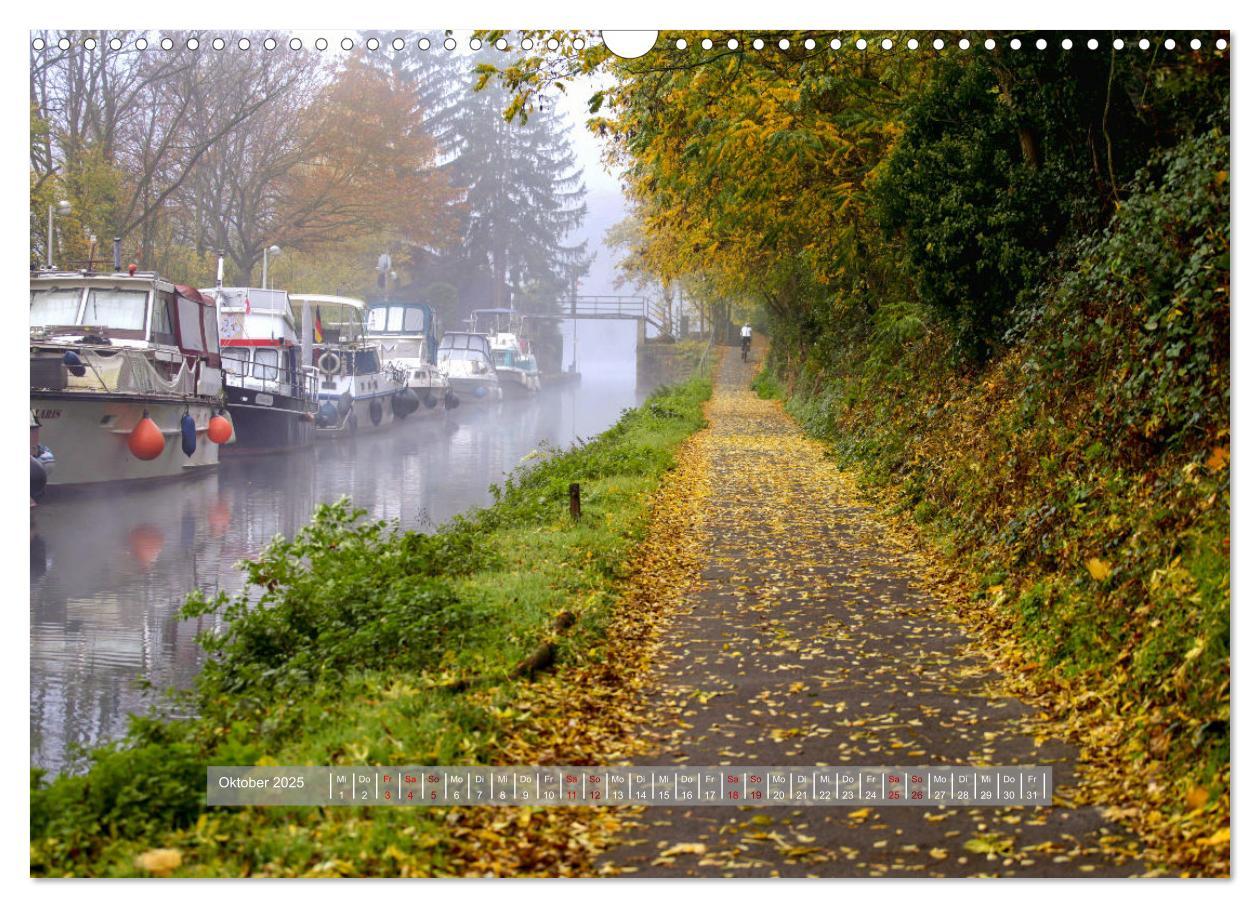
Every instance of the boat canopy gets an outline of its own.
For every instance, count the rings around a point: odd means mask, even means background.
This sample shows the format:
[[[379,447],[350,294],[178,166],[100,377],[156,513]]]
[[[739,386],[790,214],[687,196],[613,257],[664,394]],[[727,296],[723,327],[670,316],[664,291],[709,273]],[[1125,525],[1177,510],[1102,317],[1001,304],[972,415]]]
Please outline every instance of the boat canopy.
[[[154,274],[92,273],[40,273],[31,277],[30,326],[45,336],[60,334],[85,336],[99,334],[106,338],[178,347],[181,353],[208,356],[217,364],[219,337],[215,302],[190,286],[174,284]]]
[[[197,289],[187,285],[175,285],[176,320],[175,333],[181,352],[218,355],[219,351],[219,334],[215,303],[213,299],[202,294]]]
[[[395,335],[399,334],[420,335],[426,334],[432,319],[432,310],[428,305],[416,302],[405,302],[383,301],[371,304],[367,310],[366,325],[368,333],[373,335],[384,334]]]

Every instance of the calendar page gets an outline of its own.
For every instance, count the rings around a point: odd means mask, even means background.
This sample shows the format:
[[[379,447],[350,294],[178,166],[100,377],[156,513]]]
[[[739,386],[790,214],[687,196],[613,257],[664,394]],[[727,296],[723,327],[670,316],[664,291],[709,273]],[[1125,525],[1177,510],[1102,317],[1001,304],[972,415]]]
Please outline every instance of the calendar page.
[[[911,14],[871,8],[724,10],[547,10],[342,10],[335,29],[315,10],[217,12],[217,27],[159,27],[187,17],[86,8],[25,31],[23,123],[29,122],[29,794],[30,878],[593,878],[1054,879],[1223,878],[1231,876],[1231,344],[1231,248],[1232,36],[1220,11],[1076,11],[1055,24],[1019,10]],[[411,28],[450,14],[450,25],[536,24],[540,28]]]

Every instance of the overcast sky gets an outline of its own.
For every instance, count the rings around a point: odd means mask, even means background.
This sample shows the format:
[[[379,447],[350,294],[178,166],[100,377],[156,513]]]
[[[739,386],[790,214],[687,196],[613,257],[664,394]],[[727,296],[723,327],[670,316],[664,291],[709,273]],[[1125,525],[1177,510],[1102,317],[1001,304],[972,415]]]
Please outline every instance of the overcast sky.
[[[584,170],[587,193],[587,219],[578,236],[587,240],[590,250],[597,255],[589,273],[582,283],[581,292],[585,294],[608,294],[617,292],[613,286],[615,264],[612,253],[602,245],[605,231],[625,216],[626,208],[618,177],[608,172],[601,160],[603,150],[601,141],[587,129],[585,123],[589,117],[587,102],[600,85],[596,80],[585,78],[570,84],[566,93],[556,93],[558,106],[569,120],[578,160]]]

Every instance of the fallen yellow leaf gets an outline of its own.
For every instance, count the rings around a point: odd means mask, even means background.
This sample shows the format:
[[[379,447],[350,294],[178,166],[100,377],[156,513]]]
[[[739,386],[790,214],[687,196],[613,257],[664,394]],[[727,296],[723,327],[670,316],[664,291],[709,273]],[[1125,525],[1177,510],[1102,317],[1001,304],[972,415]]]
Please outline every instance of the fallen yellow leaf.
[[[1100,582],[1108,579],[1111,574],[1111,566],[1109,562],[1095,557],[1090,557],[1086,562],[1086,567],[1093,579]]]
[[[1207,838],[1198,840],[1198,844],[1209,846],[1214,846],[1229,843],[1231,838],[1231,830],[1227,828],[1221,830]]]
[[[136,858],[135,863],[138,868],[159,876],[165,876],[182,865],[182,853],[177,849],[153,849],[143,853]]]

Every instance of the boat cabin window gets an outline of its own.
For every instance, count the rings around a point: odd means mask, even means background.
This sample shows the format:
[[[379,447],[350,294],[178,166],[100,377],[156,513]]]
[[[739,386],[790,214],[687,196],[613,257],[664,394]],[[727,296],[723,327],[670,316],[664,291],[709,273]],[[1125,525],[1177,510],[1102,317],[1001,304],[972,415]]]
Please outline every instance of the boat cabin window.
[[[494,350],[494,361],[496,366],[501,367],[510,367],[514,365],[514,358],[511,351],[499,349],[501,350]]]
[[[211,354],[219,352],[219,329],[215,306],[202,306],[202,332],[206,342],[206,348]]]
[[[279,373],[279,351],[275,348],[268,348],[260,347],[254,350],[253,377],[269,380],[277,380]]]
[[[156,343],[175,344],[172,310],[174,299],[172,294],[160,291],[156,296],[150,319],[151,340]]]
[[[354,369],[355,373],[360,375],[374,373],[380,371],[379,359],[375,350],[360,350],[354,352]]]
[[[249,367],[249,352],[247,348],[235,347],[225,347],[222,352],[224,369],[230,374],[241,376],[247,374]]]
[[[89,288],[82,320],[83,325],[144,332],[146,326],[145,321],[148,292],[143,290],[132,290],[97,288]]]
[[[249,308],[250,312],[259,311],[293,315],[286,290],[251,288],[218,288],[217,293],[223,307],[239,309]]]
[[[77,323],[77,316],[82,292],[82,288],[51,288],[31,291],[30,323],[32,326],[57,325],[72,325]]]

